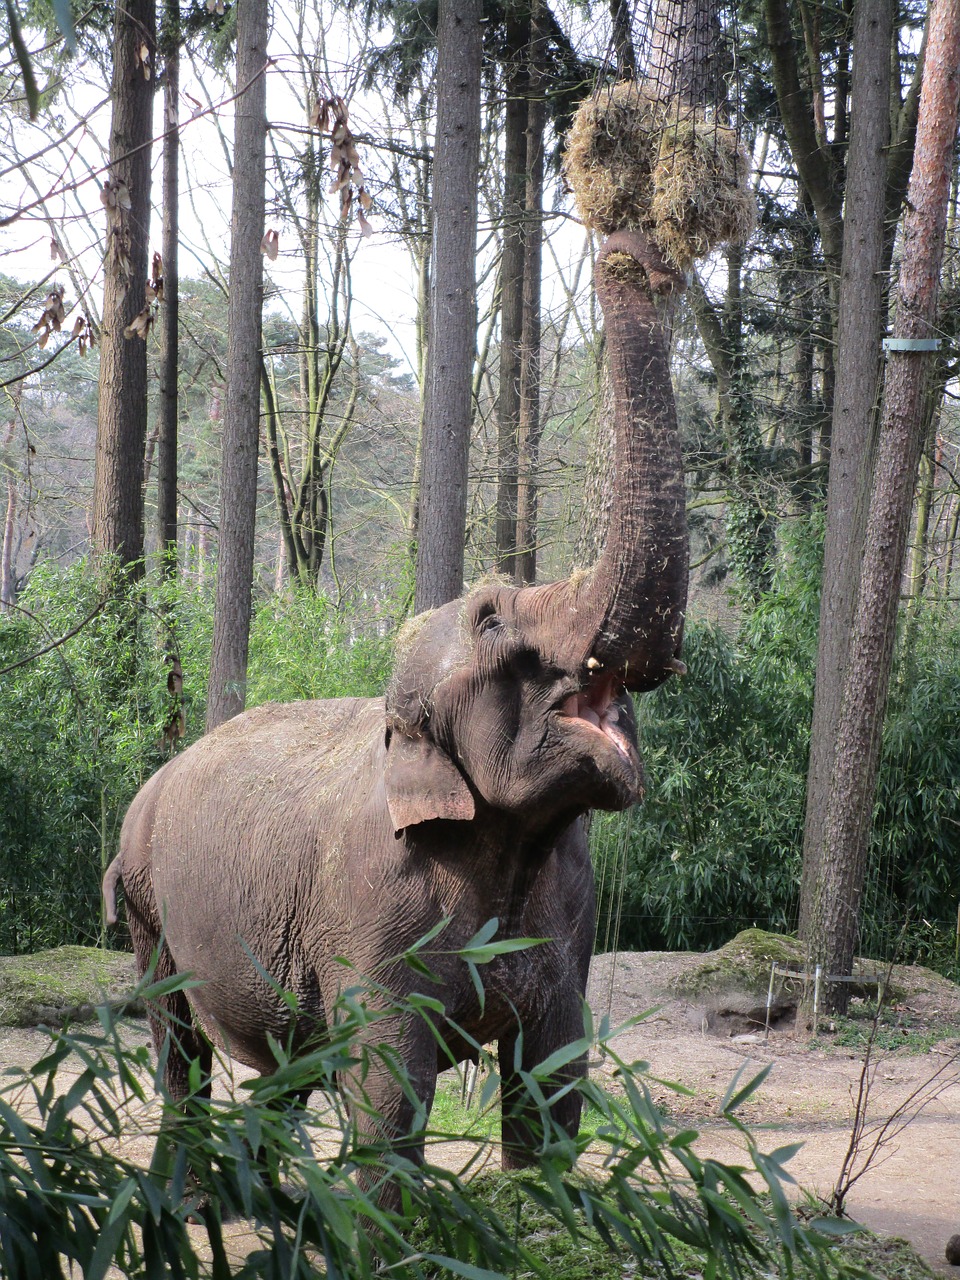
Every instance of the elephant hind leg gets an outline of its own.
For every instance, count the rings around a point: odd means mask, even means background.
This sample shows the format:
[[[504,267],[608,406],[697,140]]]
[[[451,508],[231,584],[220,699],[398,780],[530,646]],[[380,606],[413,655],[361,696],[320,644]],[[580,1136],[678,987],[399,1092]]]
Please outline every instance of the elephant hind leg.
[[[212,1063],[212,1046],[197,1023],[184,990],[176,990],[149,1004],[148,1015],[155,1050],[159,1058],[166,1056],[164,1077],[167,1089],[172,1099],[178,1102],[189,1097],[209,1098]],[[154,982],[158,982],[174,977],[178,971],[157,922],[145,917],[127,895],[128,922],[140,977],[150,973]],[[190,1089],[190,1066],[195,1059],[200,1064],[200,1089]]]

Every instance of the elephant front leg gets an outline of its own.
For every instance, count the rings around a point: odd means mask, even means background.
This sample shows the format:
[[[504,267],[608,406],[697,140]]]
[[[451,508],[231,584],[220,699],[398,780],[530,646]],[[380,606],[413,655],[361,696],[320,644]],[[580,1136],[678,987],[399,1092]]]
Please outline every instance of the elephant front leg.
[[[538,1027],[526,1028],[515,1036],[501,1037],[498,1048],[501,1079],[501,1105],[502,1165],[505,1170],[519,1169],[535,1163],[546,1142],[551,1141],[551,1126],[559,1126],[568,1136],[575,1138],[579,1130],[582,1102],[580,1093],[575,1089],[564,1090],[567,1085],[583,1078],[587,1071],[587,1054],[582,1054],[555,1072],[549,1080],[539,1082],[548,1105],[545,1112],[522,1079],[520,1072],[531,1072],[556,1050],[580,1037],[582,1030],[574,1031],[569,1025],[569,1019],[558,1019],[551,1025],[547,1022]],[[569,1027],[569,1034],[562,1034],[562,1027]]]
[[[436,1085],[437,1058],[435,1042],[426,1027],[402,1028],[400,1019],[389,1018],[376,1022],[355,1046],[358,1064],[341,1077],[340,1085],[347,1102],[360,1187],[375,1192],[380,1206],[395,1209],[400,1205],[400,1189],[384,1156],[388,1152],[418,1164],[424,1159],[422,1129],[433,1102]]]

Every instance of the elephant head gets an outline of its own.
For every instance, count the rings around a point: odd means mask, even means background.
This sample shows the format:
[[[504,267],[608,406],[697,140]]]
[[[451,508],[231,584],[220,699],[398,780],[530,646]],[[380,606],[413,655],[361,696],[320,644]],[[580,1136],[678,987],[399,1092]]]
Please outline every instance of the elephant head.
[[[629,691],[649,690],[683,667],[679,661],[687,583],[687,540],[680,446],[665,341],[652,296],[683,285],[640,233],[620,232],[609,237],[599,252],[594,281],[605,318],[605,337],[615,404],[614,494],[606,545],[594,567],[554,584],[518,588],[500,581],[483,582],[464,598],[413,620],[401,641],[396,670],[387,698],[387,796],[396,831],[433,818],[470,820],[482,805],[506,812],[521,827],[543,829],[570,820],[589,808],[623,809],[642,794],[642,774]]]

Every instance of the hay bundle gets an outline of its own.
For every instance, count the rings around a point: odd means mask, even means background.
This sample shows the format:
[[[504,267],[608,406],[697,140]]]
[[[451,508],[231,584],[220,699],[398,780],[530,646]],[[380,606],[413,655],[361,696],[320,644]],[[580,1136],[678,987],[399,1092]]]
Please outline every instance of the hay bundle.
[[[682,119],[670,125],[661,136],[659,156],[653,170],[650,211],[655,237],[666,256],[682,270],[723,242],[742,243],[749,237],[756,223],[756,202],[750,183],[750,159],[739,143],[735,130],[698,117]]]
[[[588,228],[607,236],[618,229],[649,228],[649,205],[652,198],[652,172],[659,154],[660,139],[666,123],[665,105],[641,86],[626,81],[583,101],[576,113],[567,137],[563,166],[565,176],[573,192],[581,219]]]
[[[755,202],[749,182],[750,159],[739,145],[735,131],[707,118],[704,112],[676,99],[665,102],[638,83],[625,82],[584,101],[578,109],[567,137],[563,168],[585,226],[604,235],[635,228],[652,235],[667,258],[683,270],[722,242],[744,240],[755,226]]]

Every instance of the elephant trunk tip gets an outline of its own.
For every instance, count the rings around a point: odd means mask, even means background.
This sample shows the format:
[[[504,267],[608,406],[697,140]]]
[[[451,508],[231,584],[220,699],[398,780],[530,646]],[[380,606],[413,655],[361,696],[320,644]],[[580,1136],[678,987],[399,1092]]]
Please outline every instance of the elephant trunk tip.
[[[638,662],[629,660],[617,663],[601,661],[595,654],[591,654],[583,663],[585,674],[582,684],[584,688],[596,687],[600,683],[613,682],[634,692],[647,691],[665,682],[671,675],[684,676],[689,672],[686,665],[678,656],[673,655],[660,665],[654,662]]]

